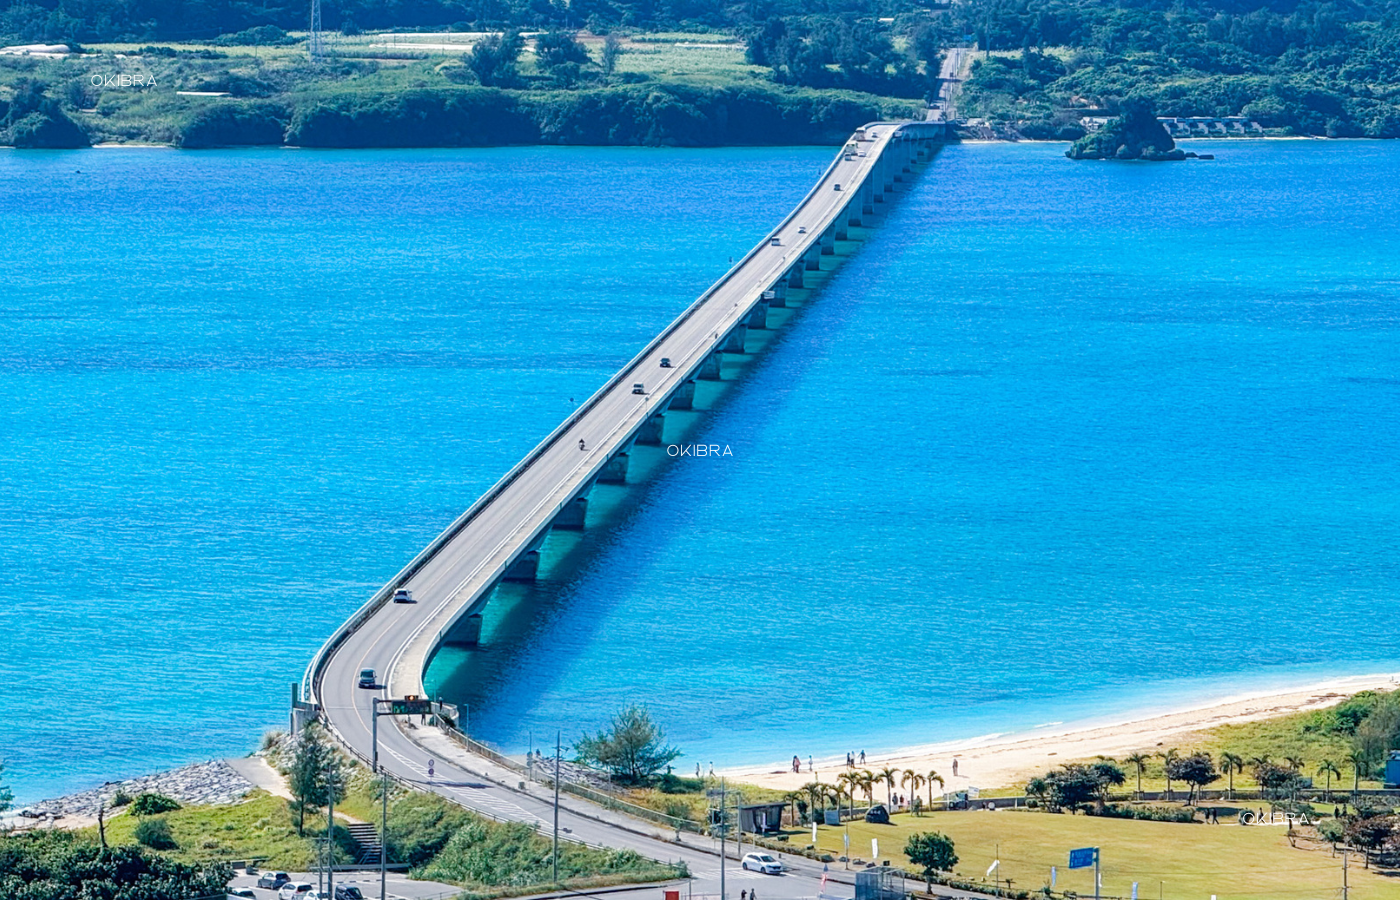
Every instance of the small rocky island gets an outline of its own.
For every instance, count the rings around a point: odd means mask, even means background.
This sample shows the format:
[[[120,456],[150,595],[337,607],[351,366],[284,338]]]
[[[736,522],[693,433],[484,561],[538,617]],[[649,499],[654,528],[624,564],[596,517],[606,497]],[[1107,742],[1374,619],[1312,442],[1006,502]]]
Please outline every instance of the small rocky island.
[[[1214,158],[1208,155],[1202,156],[1177,148],[1173,139],[1158,120],[1148,102],[1139,98],[1131,98],[1123,102],[1120,116],[1106,123],[1102,128],[1079,139],[1066,151],[1066,157],[1077,160],[1127,160],[1176,161],[1191,158]]]

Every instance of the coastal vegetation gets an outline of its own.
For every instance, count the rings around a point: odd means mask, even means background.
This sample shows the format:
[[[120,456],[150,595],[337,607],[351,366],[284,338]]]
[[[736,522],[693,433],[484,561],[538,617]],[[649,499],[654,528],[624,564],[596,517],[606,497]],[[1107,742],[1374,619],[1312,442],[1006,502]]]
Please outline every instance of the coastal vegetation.
[[[980,52],[959,105],[964,114],[988,119],[1007,134],[1071,140],[1083,134],[1081,117],[1117,113],[1126,97],[1145,97],[1160,114],[1174,116],[1244,116],[1279,132],[1346,137],[1400,137],[1400,28],[1395,0],[1303,5],[1274,1],[1185,0],[1172,4],[1101,3],[1090,0],[971,0],[948,4],[918,0],[825,0],[821,4],[783,0],[762,6],[609,0],[585,4],[465,3],[460,0],[430,0],[386,6],[343,0],[322,6],[331,48],[342,56],[304,74],[296,91],[368,87],[358,79],[370,68],[401,69],[428,89],[436,79],[523,91],[586,90],[643,83],[668,90],[702,80],[715,89],[762,85],[859,93],[869,104],[881,99],[923,100],[933,94],[944,48],[970,40]],[[271,96],[247,70],[248,60],[305,59],[304,4],[281,0],[259,5],[236,4],[190,7],[161,0],[138,0],[115,8],[86,0],[0,0],[0,41],[49,42],[97,50],[104,74],[150,66],[158,60],[208,64],[208,90],[232,89],[232,96]],[[73,140],[92,125],[75,118],[76,132],[55,115],[42,114],[10,140]],[[82,66],[38,66],[62,72],[51,80],[63,117],[89,107],[67,77]],[[735,130],[714,140],[771,143],[776,137]],[[283,105],[298,106],[299,96],[278,91]],[[157,93],[168,94],[176,82],[158,79]],[[10,59],[9,69],[38,62]]]
[[[598,766],[608,771],[622,784],[643,785],[650,783],[680,755],[680,750],[665,743],[665,732],[655,723],[645,705],[629,704],[614,716],[610,726],[592,735],[584,735],[575,744],[575,751],[580,761]]]
[[[193,897],[222,896],[232,872],[228,866],[217,864],[188,864],[142,848],[128,846],[110,847],[71,833],[47,831],[0,837],[0,896],[12,900],[77,900],[81,898],[112,898],[116,900],[184,900]]]
[[[1148,102],[1141,98],[1129,98],[1123,105],[1120,115],[1099,129],[1076,140],[1065,153],[1069,158],[1079,160],[1101,160],[1105,159],[1161,161],[1186,159],[1188,154],[1175,147],[1175,142],[1154,114]]]

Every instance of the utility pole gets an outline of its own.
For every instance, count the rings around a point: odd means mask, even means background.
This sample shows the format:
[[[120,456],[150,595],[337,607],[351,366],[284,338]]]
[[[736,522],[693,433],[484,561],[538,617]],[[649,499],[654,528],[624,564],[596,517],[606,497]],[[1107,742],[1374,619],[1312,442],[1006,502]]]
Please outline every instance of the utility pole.
[[[1343,877],[1342,900],[1348,900],[1349,893],[1348,874],[1349,851],[1343,850]]]
[[[555,885],[559,885],[559,803],[560,781],[560,766],[562,751],[561,732],[556,731],[556,752],[554,774],[554,803],[553,826],[553,880]]]
[[[333,755],[328,765],[327,782],[328,822],[326,839],[327,849],[326,892],[329,897],[334,898],[333,870],[334,866],[334,796],[338,783],[338,767],[336,759]]]
[[[721,840],[720,869],[720,900],[727,900],[725,885],[726,842],[727,830],[727,817],[726,784],[725,779],[721,776],[720,797],[720,819],[719,823]]]
[[[381,848],[380,861],[381,891],[380,896],[381,900],[386,900],[387,896],[386,890],[387,870],[387,806],[389,786],[387,770],[383,774],[383,779],[381,793],[381,821],[380,838]]]

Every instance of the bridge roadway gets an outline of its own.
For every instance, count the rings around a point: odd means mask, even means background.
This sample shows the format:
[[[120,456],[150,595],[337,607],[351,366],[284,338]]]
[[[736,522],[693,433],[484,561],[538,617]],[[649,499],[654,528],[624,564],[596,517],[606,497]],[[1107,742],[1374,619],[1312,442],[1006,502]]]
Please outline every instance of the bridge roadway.
[[[341,744],[365,761],[372,756],[371,697],[424,695],[423,674],[434,650],[463,619],[484,605],[491,590],[523,555],[538,547],[554,521],[632,443],[644,421],[659,412],[726,347],[742,344],[745,328],[769,290],[819,266],[819,255],[853,220],[868,220],[896,181],[908,180],[913,164],[932,153],[929,141],[942,135],[942,125],[885,122],[866,126],[856,153],[841,152],[795,211],[380,591],[328,641],[309,666],[303,690]],[[437,778],[428,787],[461,804],[503,818],[541,824],[549,818],[541,801],[502,786],[516,777],[505,770],[488,773],[491,763],[454,745],[431,750],[437,729],[414,729],[386,716],[379,730],[379,761],[397,778],[426,783],[426,760],[435,759]],[[564,826],[590,842],[632,848],[662,860],[684,857],[676,846],[601,821],[585,811],[565,811]],[[357,674],[367,667],[379,673],[380,690],[358,689]],[[715,857],[696,853],[690,868],[717,868]],[[411,589],[415,603],[390,603],[395,588]],[[812,872],[798,896],[815,896]],[[633,393],[633,383],[644,384],[646,394]],[[669,358],[673,366],[662,369],[660,359]]]

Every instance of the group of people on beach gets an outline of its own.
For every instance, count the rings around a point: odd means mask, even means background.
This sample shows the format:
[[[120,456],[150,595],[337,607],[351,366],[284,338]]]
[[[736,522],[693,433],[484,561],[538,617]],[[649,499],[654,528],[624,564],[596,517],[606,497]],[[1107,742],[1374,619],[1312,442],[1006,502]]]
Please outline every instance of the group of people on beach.
[[[858,756],[858,764],[857,762],[857,754],[849,751],[846,755],[846,764],[847,768],[857,766],[857,764],[864,766],[866,762],[866,755],[864,750],[860,750]]]

